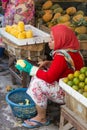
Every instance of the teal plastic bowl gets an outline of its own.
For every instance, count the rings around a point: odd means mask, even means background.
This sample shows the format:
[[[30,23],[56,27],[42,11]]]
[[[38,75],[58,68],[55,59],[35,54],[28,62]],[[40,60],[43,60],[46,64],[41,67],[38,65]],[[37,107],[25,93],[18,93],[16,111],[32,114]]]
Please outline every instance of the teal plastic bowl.
[[[36,109],[35,104],[33,100],[31,98],[26,92],[27,89],[25,88],[21,88],[13,90],[6,95],[6,101],[10,106],[12,110],[14,116],[19,117],[17,118],[27,119],[35,116],[36,114]],[[28,99],[29,100],[29,104],[28,105],[24,104],[26,105],[20,105],[20,103],[25,101],[25,99]]]

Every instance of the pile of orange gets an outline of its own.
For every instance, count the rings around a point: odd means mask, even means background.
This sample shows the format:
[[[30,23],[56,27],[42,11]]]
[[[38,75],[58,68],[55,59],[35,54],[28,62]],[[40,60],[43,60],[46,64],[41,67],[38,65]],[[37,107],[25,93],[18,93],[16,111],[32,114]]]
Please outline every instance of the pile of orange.
[[[72,74],[73,73],[69,74],[68,75],[68,76],[63,79],[64,82],[75,90],[77,91],[87,98],[87,67],[83,67],[79,70],[77,70]]]

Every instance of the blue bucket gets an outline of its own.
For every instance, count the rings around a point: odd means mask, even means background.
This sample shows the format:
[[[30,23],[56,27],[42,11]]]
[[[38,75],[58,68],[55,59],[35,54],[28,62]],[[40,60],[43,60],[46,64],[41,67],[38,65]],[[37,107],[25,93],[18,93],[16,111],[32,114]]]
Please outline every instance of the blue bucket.
[[[6,98],[7,103],[9,104],[11,108],[14,115],[15,116],[19,118],[25,119],[33,117],[36,115],[36,109],[35,104],[33,100],[31,98],[26,92],[27,88],[17,88],[17,89],[10,91],[12,92],[7,93]],[[25,105],[22,105],[18,104],[22,102],[26,99],[28,99],[30,103],[28,104],[30,105],[23,104]]]
[[[0,57],[2,57],[4,53],[4,48],[0,47]]]

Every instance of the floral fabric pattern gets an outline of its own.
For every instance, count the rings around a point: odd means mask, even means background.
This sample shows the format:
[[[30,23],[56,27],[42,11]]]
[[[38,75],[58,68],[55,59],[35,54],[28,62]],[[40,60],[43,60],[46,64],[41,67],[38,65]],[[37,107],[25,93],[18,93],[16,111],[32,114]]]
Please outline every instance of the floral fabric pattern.
[[[8,5],[7,3],[7,7],[5,11],[4,22],[4,26],[7,25],[17,24],[19,21],[23,21],[25,24],[29,24],[33,25],[34,23],[34,15],[35,11],[34,2],[33,0],[9,0]]]
[[[65,95],[63,90],[58,86],[58,82],[56,81],[51,84],[48,83],[43,80],[40,79],[35,76],[33,77],[32,77],[29,87],[27,91],[27,94],[31,94],[30,95],[36,104],[41,107],[46,108],[47,108],[47,103],[48,99],[52,101],[57,103],[62,104],[64,103],[64,97]]]

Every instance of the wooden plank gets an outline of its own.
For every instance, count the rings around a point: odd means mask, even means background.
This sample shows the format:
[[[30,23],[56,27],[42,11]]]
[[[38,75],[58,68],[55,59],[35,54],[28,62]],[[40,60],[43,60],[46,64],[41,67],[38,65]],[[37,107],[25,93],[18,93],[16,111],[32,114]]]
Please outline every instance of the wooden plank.
[[[78,130],[87,130],[87,123],[81,118],[77,115],[75,115],[77,114],[72,111],[67,107],[65,106],[67,105],[62,105],[61,108],[61,116],[65,117],[63,118],[65,119],[70,123]],[[65,130],[65,129],[64,128],[64,130]]]
[[[72,128],[73,127],[72,124],[68,123],[67,124],[63,126],[65,127],[61,130],[68,130]]]
[[[66,106],[75,113],[77,113],[75,114],[82,118],[86,123],[87,121],[87,107],[86,107],[78,101],[73,97],[67,93],[66,93],[65,97],[66,101]]]
[[[32,50],[35,51],[42,51],[44,48],[45,44],[43,43],[30,45],[19,46],[15,44],[14,44],[8,39],[2,36],[3,43],[4,43],[16,49],[16,48],[19,49],[27,50],[32,51]]]

